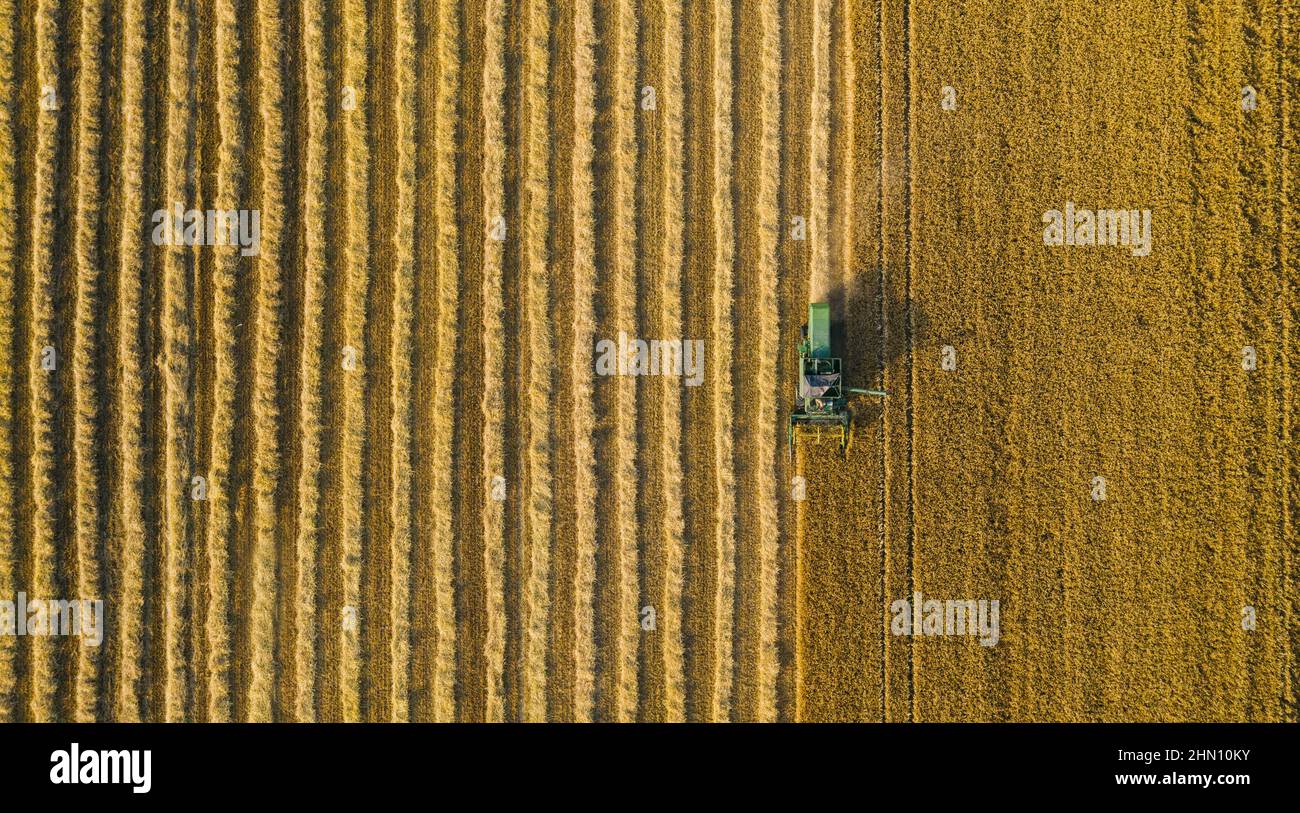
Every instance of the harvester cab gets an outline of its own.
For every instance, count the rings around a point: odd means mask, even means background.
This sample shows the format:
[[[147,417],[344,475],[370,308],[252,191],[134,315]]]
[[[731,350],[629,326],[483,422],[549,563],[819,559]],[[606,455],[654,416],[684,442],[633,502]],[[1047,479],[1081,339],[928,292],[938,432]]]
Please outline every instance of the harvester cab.
[[[846,453],[852,439],[853,417],[847,403],[847,392],[885,396],[885,391],[843,387],[842,358],[833,356],[830,338],[830,310],[827,302],[809,304],[808,320],[803,329],[799,351],[798,390],[789,425],[789,453],[792,458],[796,430],[815,429],[819,437],[823,428],[839,432],[839,451]]]

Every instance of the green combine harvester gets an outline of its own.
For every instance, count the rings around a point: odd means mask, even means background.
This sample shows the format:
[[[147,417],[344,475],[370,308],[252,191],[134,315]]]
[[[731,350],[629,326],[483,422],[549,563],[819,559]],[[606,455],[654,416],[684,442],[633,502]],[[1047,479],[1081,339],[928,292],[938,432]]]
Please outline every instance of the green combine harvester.
[[[857,393],[882,397],[888,394],[884,391],[843,387],[842,378],[842,359],[832,355],[830,335],[830,310],[827,302],[809,304],[808,319],[799,348],[799,368],[798,391],[789,426],[789,455],[793,457],[794,440],[797,427],[815,428],[819,437],[823,425],[840,431],[840,451],[846,453],[852,438],[852,414],[848,407],[846,393]]]

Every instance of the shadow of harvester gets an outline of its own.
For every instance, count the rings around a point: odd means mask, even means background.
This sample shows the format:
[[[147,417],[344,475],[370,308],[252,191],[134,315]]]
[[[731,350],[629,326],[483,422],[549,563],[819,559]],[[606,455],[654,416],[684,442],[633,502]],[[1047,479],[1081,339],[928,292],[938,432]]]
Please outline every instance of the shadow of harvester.
[[[894,398],[908,385],[910,374],[908,362],[913,348],[927,334],[928,320],[919,302],[900,297],[899,286],[883,286],[882,276],[877,273],[857,277],[853,283],[834,287],[826,298],[830,306],[832,351],[842,359],[844,387],[887,390]],[[849,394],[849,405],[855,416],[855,423],[861,425],[876,421],[883,410],[883,400],[872,396]],[[804,312],[801,322],[807,319]]]

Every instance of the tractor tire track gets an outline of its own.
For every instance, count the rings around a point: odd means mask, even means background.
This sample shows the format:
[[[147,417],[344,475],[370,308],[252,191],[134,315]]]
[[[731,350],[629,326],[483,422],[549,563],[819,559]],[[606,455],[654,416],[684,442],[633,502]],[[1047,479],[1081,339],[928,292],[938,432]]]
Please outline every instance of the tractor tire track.
[[[884,406],[885,455],[886,597],[913,595],[910,473],[912,468],[912,392],[909,284],[907,277],[908,241],[906,184],[908,176],[906,131],[907,126],[908,56],[905,44],[908,19],[904,0],[883,0],[881,7],[881,32],[882,42],[880,72],[883,95],[881,113],[883,138],[880,169],[882,204],[881,243],[884,247],[882,311],[884,357],[894,360],[893,370],[885,369],[884,389],[891,394]],[[905,721],[914,719],[912,704],[912,640],[894,637],[887,647],[885,721]]]

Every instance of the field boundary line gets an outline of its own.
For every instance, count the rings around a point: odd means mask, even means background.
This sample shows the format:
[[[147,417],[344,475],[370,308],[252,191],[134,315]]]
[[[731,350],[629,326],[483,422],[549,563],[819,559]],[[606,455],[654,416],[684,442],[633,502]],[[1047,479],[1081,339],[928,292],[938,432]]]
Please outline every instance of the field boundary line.
[[[915,276],[913,272],[914,255],[912,250],[913,196],[913,173],[911,155],[913,141],[912,102],[913,85],[912,81],[911,26],[910,0],[902,0],[903,30],[903,157],[905,180],[903,188],[904,210],[903,214],[906,306],[905,322],[908,375],[908,395],[906,403],[909,472],[908,489],[908,517],[909,579],[912,594],[916,592],[915,573],[916,525],[916,443],[915,404],[917,378],[915,360]],[[911,709],[911,721],[917,721],[916,672],[915,647],[909,647],[910,676],[909,681],[909,705]]]

